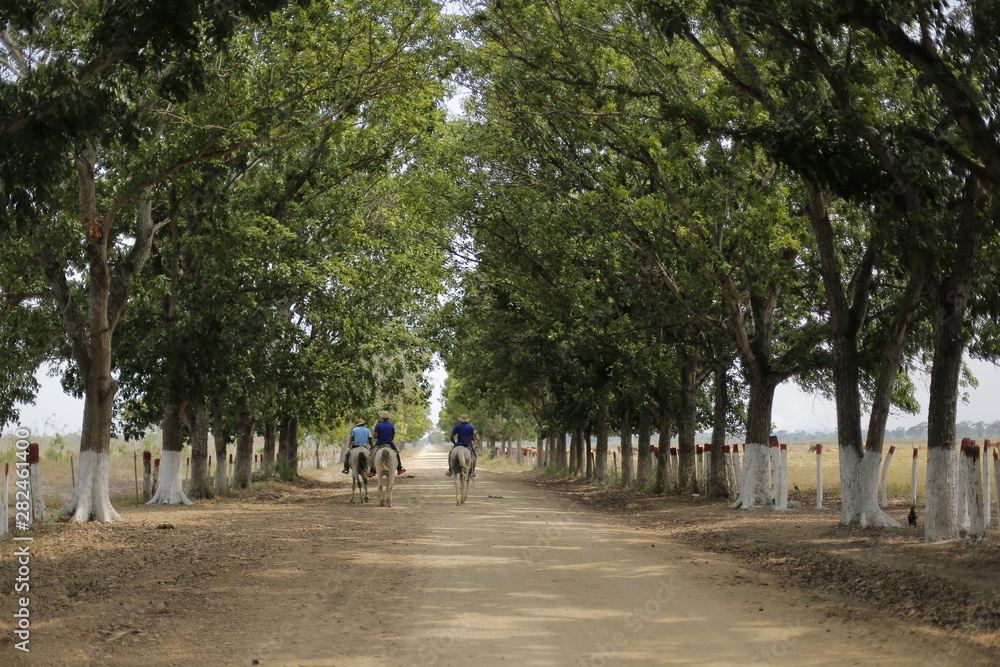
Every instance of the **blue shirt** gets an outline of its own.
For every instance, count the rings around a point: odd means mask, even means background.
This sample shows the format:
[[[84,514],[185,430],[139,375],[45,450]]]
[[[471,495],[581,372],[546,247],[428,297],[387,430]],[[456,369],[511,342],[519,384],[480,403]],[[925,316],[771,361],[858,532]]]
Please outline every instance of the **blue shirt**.
[[[384,420],[377,423],[374,428],[374,434],[376,438],[376,444],[392,444],[395,436],[395,429],[393,424],[389,420]]]
[[[475,428],[469,422],[460,422],[453,427],[452,434],[457,436],[456,440],[458,444],[469,445],[473,443]]]
[[[360,425],[353,428],[351,432],[354,446],[361,446],[368,447],[368,439],[372,437],[371,431],[365,425]]]

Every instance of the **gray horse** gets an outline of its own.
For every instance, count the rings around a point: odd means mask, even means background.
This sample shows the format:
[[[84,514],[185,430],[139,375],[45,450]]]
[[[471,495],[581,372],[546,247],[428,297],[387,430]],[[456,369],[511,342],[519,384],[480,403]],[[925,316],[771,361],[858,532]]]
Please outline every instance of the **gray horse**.
[[[456,497],[456,506],[465,503],[468,493],[470,475],[472,474],[473,462],[473,455],[470,449],[465,446],[454,446],[449,453],[449,462],[455,483]]]
[[[352,447],[348,454],[348,459],[352,480],[352,495],[349,503],[354,503],[356,490],[361,492],[361,498],[359,502],[364,503],[369,502],[368,491],[368,476],[367,478],[369,455],[369,451],[367,447]]]
[[[380,502],[380,506],[392,507],[392,493],[394,482],[395,472],[398,465],[398,454],[390,446],[381,446],[376,449],[374,455],[374,466],[378,482],[378,486]],[[385,485],[385,491],[383,491],[383,481]]]

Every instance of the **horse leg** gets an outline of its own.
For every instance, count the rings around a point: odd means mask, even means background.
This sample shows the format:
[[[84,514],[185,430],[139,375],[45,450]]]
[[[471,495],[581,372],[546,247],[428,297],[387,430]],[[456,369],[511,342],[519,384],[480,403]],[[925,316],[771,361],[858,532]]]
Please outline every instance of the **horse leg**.
[[[387,463],[386,472],[386,506],[391,508],[391,498],[394,479],[394,472],[391,459],[391,456],[390,459]]]

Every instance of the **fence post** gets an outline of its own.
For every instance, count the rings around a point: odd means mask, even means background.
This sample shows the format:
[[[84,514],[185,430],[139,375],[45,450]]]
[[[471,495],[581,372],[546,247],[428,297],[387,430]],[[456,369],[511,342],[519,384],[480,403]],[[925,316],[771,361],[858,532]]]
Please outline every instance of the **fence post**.
[[[152,471],[152,455],[150,451],[147,450],[143,452],[143,501],[148,502],[152,497],[153,488]]]
[[[995,449],[990,439],[985,439],[983,445],[981,461],[982,461],[983,473],[984,516],[985,526],[990,527],[992,520],[992,505],[991,500],[992,478],[990,462],[990,449]]]
[[[910,499],[911,505],[915,505],[917,501],[918,464],[918,454],[919,448],[913,446],[911,478],[911,497]]]
[[[779,484],[777,509],[786,510],[788,505],[788,459],[787,444],[783,443],[779,445],[779,462],[780,468],[778,474]]]
[[[983,477],[979,470],[980,460],[980,449],[978,445],[973,444],[966,448],[965,455],[967,459],[968,473],[967,479],[968,485],[969,529],[969,537],[975,540],[979,540],[985,538],[985,530],[982,481]]]
[[[45,520],[47,517],[44,501],[44,497],[40,477],[40,451],[38,443],[30,443],[28,449],[28,456],[31,504],[32,508],[31,517],[32,523],[39,520]]]
[[[880,481],[881,491],[881,507],[888,507],[887,482],[887,474],[890,462],[893,456],[896,447],[891,445],[889,451],[883,462]]]
[[[153,464],[153,492],[155,493],[158,487],[159,476],[160,462],[160,458],[155,458]]]
[[[9,534],[9,519],[8,515],[9,499],[9,488],[8,484],[9,478],[9,463],[5,463],[4,478],[4,484],[2,498],[2,523],[0,523],[0,536],[5,536]]]
[[[815,450],[817,455],[816,460],[817,478],[816,509],[823,509],[823,481],[822,458],[822,452],[823,448],[822,444],[818,443],[815,446]]]
[[[997,500],[998,525],[1000,525],[1000,452],[998,452],[998,448],[995,447],[993,451],[993,456],[994,476],[993,476]],[[983,463],[988,464],[988,461]]]
[[[780,482],[780,475],[779,470],[780,466],[779,443],[776,436],[772,435],[769,438],[770,482],[771,482],[771,495],[772,505],[777,505]]]
[[[675,489],[677,487],[679,474],[678,451],[676,447],[669,447],[670,457],[670,477],[669,482],[671,490]]]
[[[964,437],[961,442],[958,460],[957,481],[958,479],[957,498],[957,502],[959,526],[963,528],[969,528],[969,495],[968,497],[969,483],[968,479],[969,471],[969,465],[968,460],[965,456],[966,450],[975,443],[970,437]]]
[[[696,479],[699,490],[703,490],[705,474],[704,471],[704,449],[702,445],[696,445]]]

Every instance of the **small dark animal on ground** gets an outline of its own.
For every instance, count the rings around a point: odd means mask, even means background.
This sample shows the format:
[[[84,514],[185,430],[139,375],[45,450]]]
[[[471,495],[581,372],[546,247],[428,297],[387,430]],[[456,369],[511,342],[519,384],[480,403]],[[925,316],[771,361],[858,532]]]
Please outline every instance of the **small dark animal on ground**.
[[[917,518],[915,509],[916,505],[912,505],[908,517],[908,522],[910,527],[916,527],[917,523]]]

